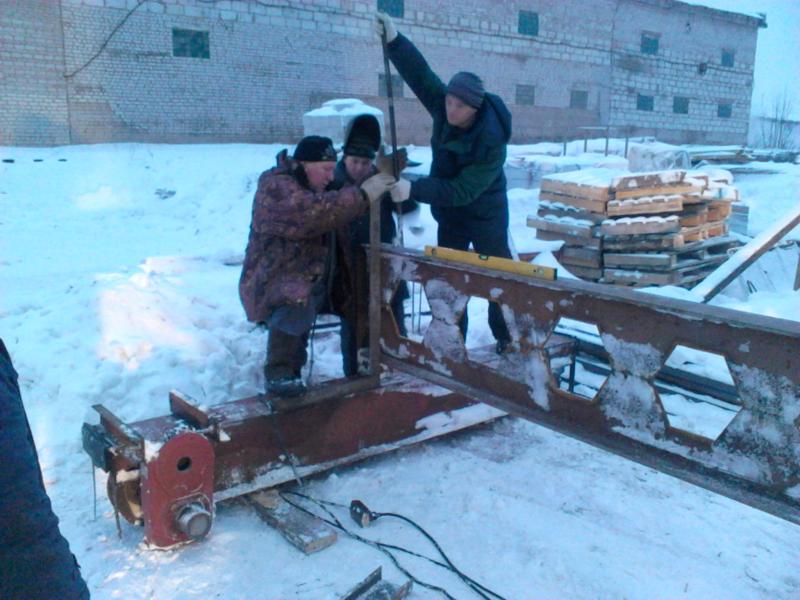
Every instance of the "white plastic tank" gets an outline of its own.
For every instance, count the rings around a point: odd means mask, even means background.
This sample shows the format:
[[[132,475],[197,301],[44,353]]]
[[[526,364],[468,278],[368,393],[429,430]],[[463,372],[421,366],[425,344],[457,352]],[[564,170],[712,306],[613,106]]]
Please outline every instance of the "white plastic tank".
[[[370,114],[376,117],[381,129],[381,135],[383,139],[385,130],[384,113],[379,109],[368,105],[358,99],[336,99],[325,102],[321,107],[308,112],[303,115],[304,135],[319,135],[331,138],[335,146],[339,147],[343,144],[345,132],[350,122],[354,117],[365,114]]]

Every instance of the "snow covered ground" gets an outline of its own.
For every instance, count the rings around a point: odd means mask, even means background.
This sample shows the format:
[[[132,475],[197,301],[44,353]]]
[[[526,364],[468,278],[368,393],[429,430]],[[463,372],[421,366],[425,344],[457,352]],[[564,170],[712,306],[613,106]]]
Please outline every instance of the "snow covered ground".
[[[112,511],[103,492],[105,480],[98,472],[98,518],[93,521],[90,464],[80,445],[80,426],[92,403],[102,403],[129,422],[166,413],[168,391],[176,387],[209,405],[260,391],[266,336],[246,322],[237,296],[238,267],[246,241],[252,197],[259,172],[273,165],[280,145],[114,145],[41,149],[0,148],[0,177],[0,333],[14,358],[50,497],[95,598],[336,598],[380,564],[387,579],[400,583],[402,575],[378,552],[345,538],[321,554],[303,557],[242,504],[220,507],[210,539],[174,552],[149,551],[140,545],[142,531],[124,524],[123,540],[117,539]],[[492,425],[363,463],[313,480],[310,494],[345,503],[359,497],[374,510],[399,512],[418,521],[433,534],[461,569],[508,599],[743,598],[791,599],[800,597],[798,567],[799,527],[525,422],[507,418]],[[735,284],[713,303],[800,321],[800,293],[791,290],[798,248],[790,246],[768,254],[742,278],[753,285]],[[800,165],[766,165],[777,173],[744,175],[735,179],[751,209],[751,236],[799,201]],[[538,189],[511,191],[512,233],[519,250],[546,249],[524,224],[526,215],[535,213]],[[368,535],[433,554],[422,538],[400,522],[379,521]],[[419,578],[445,587],[458,599],[475,596],[451,575],[422,561],[402,560]],[[331,332],[316,339],[316,379],[339,375],[338,336]],[[425,207],[404,221],[406,244],[418,247],[435,240],[435,228]],[[469,345],[490,342],[484,306],[472,301]],[[608,161],[600,155],[585,155],[575,150],[582,165]],[[416,587],[413,598],[436,598],[440,595]],[[534,149],[516,147],[508,155],[528,154]],[[415,149],[411,158],[424,159],[428,149]],[[659,292],[692,298],[682,289]]]

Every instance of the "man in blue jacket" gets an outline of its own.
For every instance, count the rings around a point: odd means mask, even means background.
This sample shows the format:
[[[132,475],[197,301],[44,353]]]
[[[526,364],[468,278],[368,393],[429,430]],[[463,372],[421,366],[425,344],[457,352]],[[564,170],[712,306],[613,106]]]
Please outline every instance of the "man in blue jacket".
[[[430,175],[413,182],[408,193],[411,199],[430,204],[432,214],[438,224],[438,245],[459,250],[467,250],[471,244],[476,253],[511,259],[507,233],[509,217],[504,170],[506,148],[511,132],[511,115],[501,98],[485,91],[481,78],[471,72],[458,72],[446,86],[431,69],[418,49],[404,36],[398,32],[391,18],[382,12],[377,14],[377,26],[379,34],[385,31],[390,59],[400,74],[432,117],[433,123],[431,143],[432,161]],[[502,355],[510,346],[510,336],[500,308],[496,303],[489,303],[489,324],[497,343],[497,352]],[[466,312],[459,325],[466,339],[467,319]]]
[[[67,541],[60,533],[57,518],[53,511],[43,483],[36,450],[20,394],[17,375],[5,346],[0,338],[0,456],[2,460],[0,471],[0,597],[4,600],[83,600],[89,598],[89,593]]]

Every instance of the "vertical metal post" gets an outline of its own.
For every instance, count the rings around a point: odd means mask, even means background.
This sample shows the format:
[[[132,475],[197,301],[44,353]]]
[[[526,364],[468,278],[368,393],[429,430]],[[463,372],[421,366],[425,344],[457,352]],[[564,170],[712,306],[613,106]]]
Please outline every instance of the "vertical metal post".
[[[397,180],[399,177],[399,166],[397,150],[397,139],[393,87],[391,77],[391,71],[388,53],[388,44],[385,31],[383,31],[381,36],[383,55],[385,78],[388,105],[390,128],[390,136],[392,148],[392,163],[393,175]],[[398,238],[400,246],[404,247],[403,221],[402,209],[397,212],[398,218]]]
[[[607,126],[606,129],[605,143],[605,147],[604,156],[608,156],[609,144],[609,129]]]
[[[624,158],[627,158],[628,153],[629,141],[629,135],[630,134],[626,133],[625,142],[624,154]]]
[[[588,132],[586,132],[584,133],[584,137],[583,152],[585,153],[587,152],[588,144]]]

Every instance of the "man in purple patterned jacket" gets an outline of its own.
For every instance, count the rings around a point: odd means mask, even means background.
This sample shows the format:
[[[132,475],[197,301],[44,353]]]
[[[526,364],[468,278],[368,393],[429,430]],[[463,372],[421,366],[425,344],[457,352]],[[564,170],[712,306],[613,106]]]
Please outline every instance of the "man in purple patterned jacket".
[[[345,266],[341,260],[343,240],[337,240],[348,223],[365,212],[369,205],[391,189],[395,181],[390,175],[378,174],[335,191],[324,191],[333,178],[337,157],[330,138],[309,136],[300,141],[291,158],[285,150],[278,156],[278,166],[261,174],[254,200],[249,238],[238,291],[248,320],[268,325],[269,331],[266,363],[264,368],[267,392],[289,398],[304,393],[305,387],[300,376],[307,357],[308,336],[319,312],[342,313],[346,304],[353,301]]]

